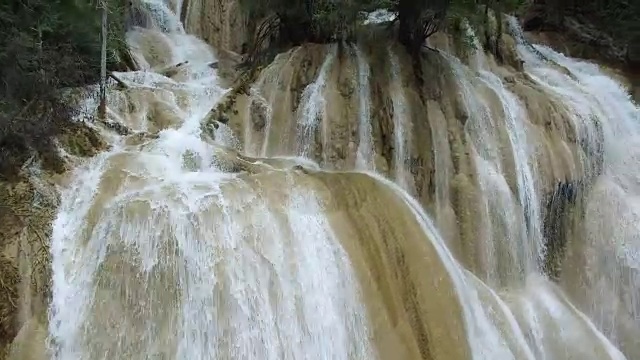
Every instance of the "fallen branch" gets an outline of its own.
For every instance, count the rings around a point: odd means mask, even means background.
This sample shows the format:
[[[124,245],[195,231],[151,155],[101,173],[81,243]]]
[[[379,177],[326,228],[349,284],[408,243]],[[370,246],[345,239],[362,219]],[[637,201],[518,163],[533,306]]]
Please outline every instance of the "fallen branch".
[[[121,51],[120,50],[120,54],[123,59],[122,60],[123,63],[125,67],[128,71],[135,71],[140,70],[140,67],[129,49],[125,49]]]
[[[119,78],[112,72],[108,72],[108,76],[115,80],[121,88],[128,89],[129,87],[124,81]]]
[[[425,44],[422,47],[425,49],[438,53],[440,53],[439,49],[433,48]]]

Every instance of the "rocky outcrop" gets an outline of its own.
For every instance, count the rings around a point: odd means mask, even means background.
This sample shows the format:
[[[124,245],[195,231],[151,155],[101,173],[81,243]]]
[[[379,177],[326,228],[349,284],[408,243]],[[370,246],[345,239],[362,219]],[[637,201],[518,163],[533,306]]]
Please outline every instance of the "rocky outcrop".
[[[370,80],[372,138],[376,170],[392,178],[397,166],[405,168],[410,174],[411,193],[427,208],[442,215],[439,226],[456,240],[452,246],[471,268],[481,265],[473,254],[478,251],[468,248],[479,242],[477,229],[482,227],[478,215],[481,203],[477,171],[479,166],[466,124],[472,115],[463,100],[459,83],[448,59],[438,51],[427,50],[422,53],[420,61],[424,82],[417,82],[412,61],[400,46],[379,36],[363,39],[358,45],[368,60],[373,75]],[[258,156],[288,155],[296,152],[304,90],[317,79],[324,62],[333,50],[329,45],[306,44],[280,55],[264,70],[248,93],[237,91],[223,118],[240,138],[244,152]],[[502,78],[504,85],[521,100],[527,114],[528,136],[539,146],[535,172],[539,175],[541,192],[552,193],[559,179],[570,181],[584,177],[584,171],[578,160],[584,151],[576,141],[577,133],[566,106],[517,69],[521,64],[512,38],[505,34],[501,46],[506,59],[512,61],[501,66],[489,55],[485,60]],[[355,166],[358,137],[358,97],[357,58],[352,46],[344,45],[337,48],[336,57],[324,80],[322,110],[312,137],[312,158],[326,168],[351,169]],[[508,147],[503,105],[493,92],[480,82],[473,88],[485,101],[497,122],[499,147]],[[396,154],[394,113],[400,113],[409,120],[408,157],[398,165]],[[390,52],[398,57],[401,70],[399,76],[406,107],[401,109],[394,108],[390,56]],[[512,191],[517,188],[514,159],[505,151],[502,166]],[[439,34],[430,39],[431,46],[455,52],[456,47],[453,36]],[[446,203],[436,203],[436,189],[446,195]],[[447,173],[447,180],[439,179],[437,172]],[[446,149],[446,158],[439,158],[441,149]]]
[[[57,204],[57,196],[52,184],[35,173],[32,178],[24,177],[18,182],[0,184],[0,242],[0,288],[0,348],[6,347],[18,333],[25,321],[34,315],[45,318],[51,286],[51,276],[48,241]]]
[[[223,49],[238,53],[242,53],[246,43],[249,41],[248,24],[248,20],[237,0],[218,0],[214,1],[204,0],[184,0],[182,4],[182,12],[181,17],[185,25],[186,30],[191,33],[196,35],[218,49]]]
[[[585,194],[588,190],[583,182],[579,180],[572,181],[562,181],[558,182],[553,192],[545,196],[546,200],[545,213],[543,223],[543,233],[545,241],[545,249],[543,266],[546,274],[551,278],[559,281],[568,241],[574,237],[584,216],[583,201]]]
[[[26,163],[18,178],[0,182],[0,359],[12,352],[10,345],[15,337],[32,323],[46,324],[48,304],[51,293],[51,267],[49,244],[52,223],[58,204],[58,194],[55,186],[66,177],[65,173],[55,173],[40,171],[36,163]],[[71,123],[63,131],[58,141],[64,151],[71,156],[80,158],[94,155],[105,148],[105,143],[94,130],[80,123]],[[13,357],[15,359],[31,359],[31,357]],[[67,169],[72,166],[64,164],[62,169]]]
[[[639,31],[629,31],[631,37],[625,41],[617,40],[602,29],[580,16],[563,16],[559,19],[547,11],[544,5],[532,4],[522,13],[521,24],[527,36],[532,42],[545,44],[568,56],[592,60],[612,68],[626,78],[631,79],[630,93],[636,101],[640,103],[640,38]]]
[[[500,174],[512,194],[517,192],[516,163],[507,131],[505,105],[493,89],[463,68],[456,74],[449,52],[473,67],[478,59],[453,36],[440,33],[429,39],[433,48],[422,52],[419,59],[411,59],[389,34],[375,32],[360,38],[357,44],[304,44],[279,55],[254,77],[240,78],[204,121],[205,133],[213,137],[218,126],[228,126],[240,141],[239,148],[248,156],[215,154],[213,161],[226,171],[255,174],[274,164],[287,163],[282,157],[298,153],[300,127],[299,120],[307,115],[310,125],[310,157],[325,168],[338,171],[354,169],[357,157],[360,105],[357,45],[370,67],[371,78],[365,95],[370,99],[371,138],[376,171],[391,179],[399,168],[409,174],[405,189],[431,211],[451,250],[468,269],[479,270],[484,266],[481,247],[489,231],[482,220],[489,208],[483,201],[484,190],[479,173],[487,168],[478,155],[483,141],[495,147]],[[16,183],[0,183],[0,281],[0,353],[15,338],[11,359],[42,355],[23,355],[27,338],[42,339],[47,322],[45,312],[50,294],[50,264],[48,242],[50,227],[58,202],[54,184],[66,176],[26,172]],[[481,59],[507,89],[519,99],[526,119],[523,124],[535,158],[531,160],[540,194],[552,194],[539,202],[545,208],[546,270],[552,277],[558,277],[566,243],[577,197],[575,191],[579,183],[594,174],[580,161],[586,154],[568,107],[524,73],[513,38],[505,34],[500,38],[490,34],[486,37],[498,43],[491,51],[500,54],[500,62],[492,55],[480,54]],[[190,94],[159,75],[154,88],[120,89],[111,93],[110,109],[121,118],[110,128],[127,137],[126,144],[143,146],[160,131],[179,124],[181,113],[176,110]],[[188,30],[224,49],[218,69],[229,79],[238,77],[233,66],[246,38],[246,26],[234,0],[215,1],[214,6],[205,6],[204,0],[184,0],[182,9]],[[90,128],[78,127],[62,135],[59,140],[69,157],[75,159],[94,155],[105,148],[104,142]],[[465,90],[482,100],[492,121],[491,134],[484,138],[473,132],[474,121],[481,109],[465,102]],[[399,118],[405,119],[406,157],[398,156],[401,146],[394,137],[401,125]],[[180,67],[158,61],[166,76],[180,78]],[[196,169],[199,160],[185,152],[185,167]],[[158,59],[169,58],[169,52],[151,48],[159,43],[150,41],[149,51],[155,51]],[[319,89],[316,99],[304,97],[311,84]],[[298,165],[297,170],[306,173],[311,171]],[[140,31],[141,36],[156,36]],[[319,101],[305,107],[307,101]],[[395,60],[398,72],[393,72]]]

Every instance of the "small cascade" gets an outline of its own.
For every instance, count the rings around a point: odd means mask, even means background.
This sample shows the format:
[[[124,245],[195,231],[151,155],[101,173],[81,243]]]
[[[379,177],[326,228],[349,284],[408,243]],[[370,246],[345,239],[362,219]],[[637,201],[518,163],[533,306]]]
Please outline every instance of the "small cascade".
[[[534,269],[536,260],[528,256],[529,247],[524,226],[524,216],[520,206],[515,200],[510,186],[507,180],[503,163],[502,138],[499,132],[502,127],[498,120],[498,114],[493,114],[489,106],[471,81],[473,77],[468,69],[456,58],[445,54],[452,67],[455,77],[459,84],[462,101],[470,118],[465,125],[465,133],[474,147],[474,158],[481,188],[480,196],[483,204],[480,218],[481,225],[478,255],[475,261],[479,272],[484,275],[483,279],[491,285],[513,285],[522,283],[527,273]]]
[[[526,126],[524,122],[526,113],[520,100],[510,91],[506,89],[504,84],[500,78],[489,70],[485,57],[480,51],[482,47],[479,40],[472,28],[467,26],[467,34],[472,40],[475,48],[474,55],[474,62],[478,69],[481,79],[498,97],[502,106],[507,133],[509,137],[517,180],[517,192],[519,203],[523,210],[527,233],[527,237],[522,239],[528,243],[526,256],[527,262],[527,271],[540,271],[539,265],[543,256],[544,246],[541,228],[542,221],[541,217],[540,202],[537,193],[534,174],[530,164],[533,162],[526,136]]]
[[[337,56],[337,45],[333,44],[330,47],[324,61],[321,66],[319,72],[315,81],[307,86],[303,92],[300,103],[296,112],[298,117],[298,130],[297,135],[298,155],[305,157],[313,158],[312,147],[315,142],[316,131],[320,125],[324,123],[324,117],[326,104],[324,96],[324,91],[327,79]],[[327,139],[327,134],[322,133],[322,142],[325,146]]]
[[[481,78],[488,87],[494,91],[501,101],[515,165],[519,203],[523,209],[526,228],[528,232],[528,249],[526,257],[528,265],[528,270],[541,270],[537,268],[542,258],[544,248],[540,226],[541,225],[540,204],[536,190],[533,173],[531,169],[525,130],[525,126],[521,120],[526,116],[521,104],[514,94],[507,90],[501,80],[493,73],[484,70],[480,72]]]
[[[411,132],[410,129],[410,119],[407,115],[408,109],[408,105],[405,96],[405,91],[402,80],[402,76],[398,57],[390,47],[388,51],[390,62],[390,90],[393,107],[393,120],[394,130],[393,134],[394,144],[394,160],[393,175],[396,183],[402,188],[411,193],[412,191],[411,178],[411,174],[406,165],[409,159],[409,148]]]
[[[487,360],[498,359],[554,359],[565,358],[626,360],[625,356],[605,337],[600,333],[589,319],[572,305],[561,292],[546,279],[535,274],[527,278],[522,287],[496,292],[470,272],[461,267],[446,247],[446,243],[420,204],[397,185],[383,178],[375,177],[381,182],[392,188],[411,210],[424,234],[429,234],[430,243],[445,268],[461,304],[468,345],[471,352],[469,359]],[[576,341],[576,337],[585,341]]]
[[[250,98],[248,103],[249,108],[247,113],[250,118],[255,107],[264,113],[265,120],[264,129],[260,135],[262,141],[254,138],[256,131],[253,119],[247,119],[244,124],[244,137],[243,141],[244,147],[244,153],[249,156],[263,156],[266,152],[268,139],[273,115],[273,110],[270,101],[261,94],[260,89],[264,82],[265,78],[261,77],[257,82],[252,85],[249,91]]]
[[[629,94],[619,83],[608,76],[595,64],[568,58],[547,47],[527,43],[515,18],[509,18],[511,30],[518,42],[518,53],[525,61],[524,65],[528,74],[551,94],[562,100],[571,110],[571,117],[582,150],[581,161],[586,170],[584,178],[572,185],[578,200],[584,204],[584,217],[581,227],[575,230],[579,235],[566,239],[566,256],[563,260],[561,283],[578,307],[594,320],[595,324],[606,336],[615,341],[630,359],[640,357],[637,341],[640,336],[640,298],[637,294],[640,287],[640,263],[638,256],[640,245],[637,235],[639,230],[640,196],[640,154],[637,150],[640,143],[640,107],[631,100]]]
[[[371,105],[370,68],[367,59],[357,45],[354,45],[358,67],[358,83],[359,115],[358,130],[359,140],[356,158],[356,169],[361,170],[368,170],[375,171],[375,154],[373,146],[371,116]]]
[[[180,20],[180,16],[175,14],[170,8],[170,5],[162,1],[152,0],[138,0],[148,13],[148,18],[151,19],[152,23],[147,25],[151,28],[167,33],[177,33],[184,34],[185,32],[183,25]]]
[[[255,83],[251,85],[244,123],[245,147],[251,151],[245,155],[266,157],[274,155],[274,153],[290,155],[295,155],[295,146],[293,150],[286,146],[279,148],[278,144],[288,143],[288,138],[296,136],[294,127],[288,126],[284,129],[278,128],[279,122],[274,120],[274,113],[284,107],[289,111],[286,101],[276,104],[277,98],[281,93],[281,86],[291,81],[291,74],[285,75],[283,69],[290,69],[299,49],[299,47],[282,56],[287,58],[281,63],[276,60],[263,70]],[[275,85],[272,89],[268,85]]]

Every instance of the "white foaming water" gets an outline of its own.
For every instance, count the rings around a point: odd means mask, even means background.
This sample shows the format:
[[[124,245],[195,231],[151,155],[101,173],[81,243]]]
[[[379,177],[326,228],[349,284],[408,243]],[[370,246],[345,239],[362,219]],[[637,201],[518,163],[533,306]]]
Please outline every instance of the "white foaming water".
[[[132,106],[131,114],[116,119],[143,136],[141,141],[128,136],[115,139],[111,150],[95,157],[75,171],[72,184],[62,191],[62,203],[52,229],[53,291],[49,328],[55,360],[122,359],[376,359],[366,310],[352,263],[337,238],[341,231],[331,223],[336,219],[325,213],[323,194],[299,183],[294,172],[282,172],[278,169],[300,164],[317,171],[320,167],[309,160],[311,143],[326,106],[323,93],[336,51],[332,46],[315,82],[307,87],[298,111],[301,128],[300,144],[304,158],[266,158],[243,164],[264,168],[269,173],[223,172],[225,156],[237,141],[228,126],[220,125],[209,140],[200,128],[202,119],[226,91],[218,85],[216,72],[207,65],[216,58],[205,43],[179,32],[160,33],[157,28],[137,31],[129,36],[149,69],[161,70],[185,59],[190,61],[169,78],[149,71],[119,74],[130,86],[127,104],[113,103],[109,114],[119,114],[118,107]],[[451,59],[470,118],[466,132],[473,145],[486,210],[484,229],[498,229],[486,243],[495,263],[486,267],[491,271],[501,262],[503,270],[488,273],[481,280],[458,264],[420,204],[398,185],[371,174],[404,201],[443,264],[461,308],[465,333],[460,338],[461,346],[470,345],[470,358],[486,360],[579,358],[585,360],[624,359],[623,355],[549,281],[534,274],[526,277],[518,287],[504,287],[497,277],[508,267],[509,274],[524,272],[527,242],[523,234],[523,209],[519,209],[503,173],[497,125],[478,87],[492,89],[502,103],[509,140],[511,148],[527,145],[518,124],[518,106],[490,75],[471,82],[464,66]],[[609,275],[637,268],[635,197],[624,199],[640,187],[633,169],[622,168],[623,164],[637,165],[638,152],[631,149],[623,162],[618,154],[608,158],[600,199],[612,202],[605,210],[634,224],[625,226],[620,219],[604,218],[624,230],[597,225],[587,237],[603,238],[604,230],[611,231],[626,269],[598,268]],[[521,200],[529,180],[524,174],[517,184]],[[638,299],[626,290],[627,302],[634,307]],[[632,129],[633,121],[626,119],[624,128]],[[525,162],[525,151],[513,157]],[[612,287],[619,292],[622,288],[620,280]],[[635,286],[633,275],[624,280]],[[628,146],[634,138],[624,138]]]
[[[413,187],[410,183],[410,174],[405,165],[409,156],[409,144],[411,133],[409,128],[411,125],[410,119],[407,115],[408,105],[405,96],[405,90],[402,82],[402,78],[399,60],[396,54],[390,49],[388,49],[390,64],[391,97],[393,106],[394,142],[394,179],[402,188],[411,193]]]
[[[148,47],[147,41],[163,41],[169,51],[164,60],[152,53],[143,53],[149,63],[168,64],[187,57],[190,61],[171,79],[145,72],[118,73],[130,86],[128,93],[141,95],[151,108],[138,131],[150,135],[140,143],[125,137],[114,143],[112,149],[97,156],[74,171],[72,184],[61,191],[61,201],[51,240],[53,283],[49,328],[53,358],[61,360],[138,359],[327,359],[372,358],[365,315],[349,260],[333,235],[327,219],[323,216],[314,194],[290,184],[283,193],[284,204],[278,196],[263,194],[258,180],[249,180],[219,170],[217,165],[221,147],[235,141],[225,126],[217,128],[214,144],[201,133],[200,122],[226,91],[218,85],[216,72],[207,65],[216,59],[207,44],[180,32],[161,34],[155,28],[130,36],[140,48]],[[157,16],[165,20],[173,15],[163,2],[153,2],[151,8],[167,11]],[[141,125],[121,117],[126,126]],[[292,158],[280,161],[299,162]]]
[[[541,222],[540,209],[540,203],[538,198],[533,174],[530,164],[529,146],[526,139],[525,126],[521,120],[526,116],[521,104],[515,95],[506,89],[500,79],[494,74],[487,71],[480,71],[481,77],[487,86],[494,91],[502,103],[506,124],[515,164],[517,176],[517,185],[519,201],[524,211],[524,218],[528,232],[528,240],[523,239],[530,244],[527,249],[526,261],[530,262],[526,266],[528,270],[539,270],[538,266],[543,254],[543,244],[540,227]]]
[[[307,86],[303,92],[298,108],[296,112],[299,119],[297,136],[298,138],[298,155],[306,157],[312,157],[311,148],[318,126],[324,123],[324,118],[326,103],[323,92],[325,88],[328,75],[331,70],[337,55],[337,44],[331,44],[325,59],[321,66],[316,80]],[[323,134],[322,144],[326,145],[326,134]]]
[[[369,175],[390,187],[413,211],[424,232],[429,235],[432,244],[448,272],[461,303],[467,334],[467,340],[471,350],[471,359],[554,359],[575,358],[597,360],[601,359],[624,360],[625,356],[606,338],[599,332],[589,319],[572,305],[557,288],[547,280],[536,274],[528,277],[523,287],[496,292],[486,285],[472,273],[463,269],[450,253],[435,226],[417,201],[410,196],[397,185],[376,174]]]
[[[152,0],[138,0],[148,12],[149,16],[152,21],[151,27],[166,33],[180,33],[184,34],[185,32],[183,25],[180,21],[180,16],[170,9],[171,5],[162,1]],[[178,7],[178,11],[182,7]]]
[[[364,25],[373,24],[378,24],[392,21],[398,16],[393,12],[386,9],[378,9],[373,11],[366,14],[366,18],[363,23]]]
[[[265,123],[261,135],[262,142],[259,150],[257,150],[260,143],[259,141],[254,141],[256,137],[254,133],[252,120],[245,121],[245,154],[251,156],[257,156],[264,157],[272,155],[269,151],[270,139],[272,135],[277,139],[281,139],[283,134],[277,133],[271,134],[273,123],[273,104],[276,98],[277,90],[272,91],[267,94],[263,94],[262,89],[265,83],[279,83],[285,80],[281,79],[280,68],[277,66],[278,62],[274,60],[267,68],[263,70],[257,82],[252,85],[250,89],[251,99],[247,113],[250,118],[252,115],[252,107],[254,102],[265,110]],[[284,67],[287,68],[294,58],[301,47],[298,47],[290,53]]]
[[[482,47],[475,33],[471,27],[467,26],[467,33],[472,38],[475,49],[474,54],[475,62],[482,80],[498,97],[502,105],[506,128],[508,134],[517,175],[517,188],[520,206],[523,210],[527,233],[521,240],[529,244],[526,248],[525,267],[527,271],[540,271],[539,266],[543,256],[544,246],[541,229],[541,218],[540,203],[537,193],[534,176],[531,167],[532,158],[530,152],[530,147],[527,141],[524,121],[526,113],[519,99],[510,91],[506,89],[501,79],[489,70],[483,55],[479,52]]]
[[[561,282],[580,309],[593,319],[597,327],[608,337],[616,342],[629,358],[640,357],[637,341],[640,336],[640,268],[638,258],[640,251],[639,224],[640,218],[640,158],[636,150],[640,141],[640,108],[633,102],[623,86],[608,76],[595,64],[568,58],[544,46],[527,44],[515,18],[509,18],[511,29],[518,41],[518,53],[525,61],[525,67],[530,76],[571,108],[575,126],[585,154],[583,162],[590,172],[584,180],[585,192],[578,195],[587,203],[583,224],[585,237],[568,244],[570,255],[566,261],[572,263],[563,270]]]
[[[620,360],[626,359],[620,351],[596,329],[589,319],[572,306],[564,297],[548,280],[535,275],[528,278],[523,288],[496,292],[486,285],[472,273],[463,269],[446,247],[445,243],[431,220],[417,201],[410,196],[397,185],[375,174],[369,174],[391,188],[412,210],[423,231],[428,234],[432,244],[448,272],[461,303],[472,358],[477,360],[510,359],[554,359],[575,358],[595,360],[603,359]]]
[[[354,45],[358,67],[358,86],[359,108],[359,115],[358,130],[359,140],[356,157],[356,169],[361,170],[371,170],[375,171],[375,153],[373,147],[371,115],[371,104],[370,69],[368,61],[357,45]]]
[[[465,133],[474,147],[474,156],[481,189],[479,195],[484,205],[480,221],[483,225],[480,231],[480,240],[477,245],[480,249],[479,266],[478,270],[484,277],[483,279],[493,286],[500,285],[504,286],[522,284],[527,274],[536,268],[538,257],[532,256],[531,245],[526,237],[525,218],[522,208],[514,198],[503,168],[501,142],[499,131],[501,127],[496,116],[491,111],[484,99],[480,96],[471,81],[473,77],[466,74],[469,70],[455,57],[445,54],[451,65],[460,87],[461,96],[469,117],[465,125]],[[514,155],[515,161],[528,161]],[[513,114],[503,114],[507,117]]]

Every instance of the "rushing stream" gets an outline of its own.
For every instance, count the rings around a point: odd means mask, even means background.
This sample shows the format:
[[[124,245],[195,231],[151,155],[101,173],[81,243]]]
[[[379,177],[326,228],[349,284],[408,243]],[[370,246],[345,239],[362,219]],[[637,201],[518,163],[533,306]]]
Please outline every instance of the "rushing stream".
[[[546,244],[542,228],[548,187],[539,160],[540,139],[519,89],[506,82],[480,52],[468,66],[452,54],[439,53],[454,81],[454,93],[467,117],[460,136],[452,132],[450,122],[426,123],[411,107],[419,97],[405,85],[398,50],[384,47],[383,61],[355,46],[340,54],[337,44],[327,45],[314,77],[300,91],[299,102],[286,111],[292,122],[280,130],[284,105],[276,94],[263,91],[270,83],[293,83],[294,75],[268,66],[249,92],[247,105],[264,109],[266,121],[260,132],[244,122],[238,129],[221,123],[206,131],[201,122],[228,91],[211,64],[218,59],[208,44],[185,32],[179,17],[182,1],[167,6],[162,0],[144,0],[152,23],[128,32],[128,42],[143,70],[117,74],[130,88],[110,95],[109,117],[132,130],[123,136],[101,129],[111,143],[110,149],[81,164],[73,172],[70,184],[64,187],[52,237],[53,293],[49,319],[51,357],[61,360],[162,359],[435,359],[439,360],[578,359],[584,360],[637,359],[640,355],[640,111],[617,82],[592,65],[563,56],[546,47],[527,44],[514,20],[511,24],[531,87],[557,100],[571,115],[580,181],[593,180],[579,195],[583,219],[566,245],[565,267],[555,282],[545,274]],[[433,206],[424,206],[427,186],[419,180],[422,144],[431,144]],[[337,110],[336,90],[357,86],[348,102],[357,112]],[[377,77],[389,78],[389,111],[375,102],[381,91]],[[347,139],[336,138],[336,118],[353,117]],[[452,221],[473,234],[470,242],[446,228]],[[344,164],[335,168],[327,148],[347,153]],[[344,56],[353,56],[352,77],[333,70],[345,63]],[[296,145],[287,149],[278,132],[292,129]],[[277,62],[291,67],[304,50],[295,50]],[[473,198],[461,197],[469,178],[478,183]],[[387,150],[373,136],[389,129]],[[387,170],[377,168],[376,155],[390,157]],[[161,75],[162,70],[188,60],[171,76]],[[389,112],[390,121],[381,125],[378,113]],[[388,67],[383,75],[373,71],[379,63]],[[431,107],[428,116],[445,116]],[[477,209],[463,215],[461,206]],[[277,158],[268,149],[278,145]],[[428,130],[428,140],[417,137]]]

